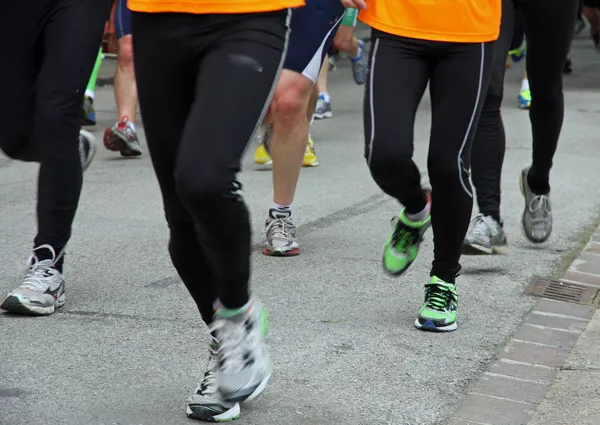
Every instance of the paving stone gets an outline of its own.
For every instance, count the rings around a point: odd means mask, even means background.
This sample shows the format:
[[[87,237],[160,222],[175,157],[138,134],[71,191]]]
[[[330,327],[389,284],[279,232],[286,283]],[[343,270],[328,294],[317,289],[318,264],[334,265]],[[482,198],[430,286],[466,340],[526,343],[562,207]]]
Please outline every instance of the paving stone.
[[[591,242],[586,246],[585,251],[585,252],[589,252],[593,254],[600,254],[600,243],[592,242]]]
[[[535,405],[490,397],[474,394],[468,394],[459,408],[454,414],[453,417],[464,420],[470,423],[469,420],[492,425],[526,425],[535,409]]]
[[[534,404],[538,404],[542,400],[548,389],[548,384],[544,383],[527,382],[523,379],[512,377],[505,377],[494,374],[484,373],[473,388],[471,392],[482,394]]]
[[[551,367],[559,367],[563,365],[571,350],[560,348],[540,346],[532,344],[528,344],[511,340],[499,358],[505,358],[522,362],[545,365]]]
[[[563,331],[552,329],[544,329],[530,325],[525,324],[519,328],[513,337],[514,339],[548,345],[561,348],[570,349],[575,346],[575,344],[581,333],[579,332]]]
[[[578,258],[574,260],[569,269],[578,272],[586,273],[595,275],[600,277],[600,258],[599,256],[584,252],[581,252]]]
[[[524,323],[542,326],[552,328],[563,329],[582,332],[586,327],[588,323],[588,319],[575,319],[549,315],[534,311],[526,319]]]
[[[511,359],[501,359],[489,365],[489,372],[533,381],[549,383],[553,380],[558,372],[558,369],[541,365],[525,364],[510,360]]]
[[[542,299],[537,304],[533,310],[537,311],[558,314],[575,317],[588,320],[592,318],[597,308],[595,307],[588,306],[560,301],[556,301],[547,299]]]

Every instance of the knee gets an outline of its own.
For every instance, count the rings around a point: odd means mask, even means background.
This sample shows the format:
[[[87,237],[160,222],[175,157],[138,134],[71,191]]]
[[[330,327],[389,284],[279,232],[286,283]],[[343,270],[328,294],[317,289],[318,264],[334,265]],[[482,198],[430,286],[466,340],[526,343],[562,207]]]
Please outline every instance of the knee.
[[[307,113],[308,103],[312,89],[312,85],[307,86],[308,80],[302,76],[296,75],[294,81],[287,81],[278,86],[271,104],[271,114],[272,120],[283,126],[291,126],[297,124],[298,120],[305,118]]]
[[[464,159],[468,156],[464,153],[460,156],[451,152],[430,152],[427,163],[428,167],[430,180],[433,185],[437,182],[448,185],[451,182],[463,182],[469,180],[470,167],[470,163]]]
[[[365,155],[371,174],[376,181],[381,181],[387,179],[391,176],[395,179],[402,170],[408,170],[412,161],[412,149],[402,147],[406,144],[401,143],[397,140],[392,140],[388,141],[381,139],[375,139],[365,145]]]
[[[133,47],[132,38],[131,34],[123,37],[119,41],[118,66],[120,69],[128,71],[133,71],[134,64],[133,59]]]
[[[185,205],[189,206],[208,205],[214,204],[224,197],[239,196],[239,187],[234,183],[235,173],[223,172],[223,167],[214,167],[207,164],[199,164],[194,161],[180,161],[175,172],[175,179],[177,191],[179,196]]]

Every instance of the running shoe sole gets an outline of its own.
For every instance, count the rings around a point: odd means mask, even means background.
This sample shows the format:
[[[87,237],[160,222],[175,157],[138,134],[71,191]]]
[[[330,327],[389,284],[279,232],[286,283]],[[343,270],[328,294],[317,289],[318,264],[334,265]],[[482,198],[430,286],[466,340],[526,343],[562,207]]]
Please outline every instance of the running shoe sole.
[[[0,308],[10,313],[26,315],[50,315],[54,313],[56,309],[62,307],[65,302],[65,294],[62,294],[56,301],[54,305],[47,307],[36,306],[24,303],[20,300],[18,296],[12,295],[8,296],[0,306]]]
[[[327,111],[329,112],[321,113],[314,113],[314,115],[315,119],[319,120],[321,119],[332,118],[333,115],[331,111]]]
[[[462,250],[462,254],[467,255],[491,255],[495,254],[506,255],[508,251],[507,246],[493,246],[490,248],[478,244],[472,243],[465,241]]]
[[[433,324],[434,323],[428,320],[423,324],[419,323],[419,319],[415,319],[414,326],[418,329],[423,331],[436,332],[440,333],[445,332],[449,332],[457,330],[457,321],[451,324],[443,327],[438,327]]]
[[[239,419],[240,415],[240,407],[237,402],[233,407],[225,412],[219,414],[215,414],[215,411],[211,411],[210,407],[206,406],[196,405],[188,405],[186,411],[187,416],[192,419],[195,419],[204,421],[217,423],[228,422]]]
[[[258,385],[249,391],[247,390],[238,391],[238,392],[226,395],[222,395],[224,399],[229,402],[238,402],[242,403],[245,402],[249,402],[255,399],[263,393],[269,381],[273,371],[269,371]]]
[[[96,138],[91,132],[81,129],[80,132],[90,143],[90,150],[85,160],[82,164],[82,171],[86,171],[92,162],[97,152],[96,142]]]
[[[266,247],[262,249],[262,254],[268,256],[279,257],[296,256],[300,254],[300,250],[299,248],[295,248],[288,250],[276,248],[268,248]]]

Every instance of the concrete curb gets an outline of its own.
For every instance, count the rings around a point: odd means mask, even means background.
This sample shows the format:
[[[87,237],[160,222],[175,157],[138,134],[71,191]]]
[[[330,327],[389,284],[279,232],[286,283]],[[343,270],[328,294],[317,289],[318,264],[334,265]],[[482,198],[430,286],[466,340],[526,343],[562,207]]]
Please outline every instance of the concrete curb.
[[[566,408],[569,402],[565,397],[570,396],[572,404],[577,400],[591,407],[594,403],[581,396],[581,391],[564,394],[572,383],[561,387],[560,383],[569,366],[570,356],[581,355],[576,348],[590,339],[585,335],[592,329],[597,329],[593,344],[586,343],[594,348],[594,360],[597,367],[593,369],[598,376],[588,377],[584,381],[594,380],[596,391],[589,394],[600,401],[600,368],[598,336],[600,332],[600,312],[596,313],[599,305],[585,305],[540,298],[506,346],[466,395],[461,404],[448,421],[446,425],[526,425],[533,419],[530,425],[600,423],[600,407],[596,407],[596,416],[590,417],[589,411]],[[600,226],[592,236],[584,249],[565,274],[562,281],[600,289]],[[562,397],[563,409],[551,408],[557,397]],[[585,412],[588,422],[576,418],[576,414]],[[589,365],[580,368],[579,373],[589,373]],[[563,414],[562,419],[556,418],[556,414]],[[536,414],[539,405],[540,412]]]

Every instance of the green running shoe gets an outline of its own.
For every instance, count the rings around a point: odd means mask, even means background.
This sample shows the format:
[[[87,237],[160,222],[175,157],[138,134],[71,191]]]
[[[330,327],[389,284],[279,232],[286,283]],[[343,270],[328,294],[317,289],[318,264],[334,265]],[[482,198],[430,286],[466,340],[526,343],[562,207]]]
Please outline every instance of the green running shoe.
[[[433,276],[429,284],[425,284],[425,300],[414,323],[415,327],[420,330],[438,332],[447,332],[457,330],[457,318],[458,296],[454,284],[446,282],[434,276]]]
[[[423,239],[424,234],[431,224],[431,214],[423,221],[414,222],[406,218],[405,209],[403,209],[395,222],[394,230],[389,235],[384,245],[383,258],[382,257],[384,271],[390,275],[397,276],[405,272],[417,257],[419,251],[419,247]]]

